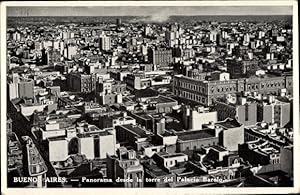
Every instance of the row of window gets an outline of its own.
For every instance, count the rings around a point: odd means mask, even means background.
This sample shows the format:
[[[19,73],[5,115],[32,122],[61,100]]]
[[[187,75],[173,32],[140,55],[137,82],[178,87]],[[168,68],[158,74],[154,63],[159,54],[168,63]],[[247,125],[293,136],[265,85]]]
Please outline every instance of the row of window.
[[[229,86],[225,87],[221,87],[217,88],[217,92],[220,92],[218,93],[223,92],[236,92],[236,87],[232,86]],[[211,88],[211,93],[214,93],[215,91],[214,87]]]
[[[278,87],[276,86],[281,87],[285,87],[285,83],[283,82],[277,82],[273,83],[265,83],[267,84],[263,83],[261,85],[262,90],[266,85],[267,88],[272,87],[270,88],[274,87]]]
[[[179,86],[178,85],[183,88],[188,89],[195,91],[198,91],[203,93],[206,91],[205,88],[205,87],[194,84],[187,83],[178,81],[174,81],[175,86]],[[217,87],[216,89],[213,87],[211,87],[211,93],[215,93],[215,89],[218,93],[225,92],[236,92],[236,90],[237,90],[235,86],[225,86],[223,87]],[[278,88],[282,87],[283,89],[285,86],[284,80],[283,82],[281,82],[277,81],[279,82],[269,83],[271,82],[265,83],[261,83],[260,89],[271,88],[277,87]],[[259,84],[248,84],[247,86],[247,90],[259,90]],[[292,83],[290,80],[288,83],[289,88],[291,85],[292,87]],[[245,90],[243,86],[240,86],[241,90]],[[189,95],[188,98],[190,98]]]
[[[206,101],[205,97],[203,97],[199,95],[184,91],[182,91],[180,95],[182,96],[183,94],[183,97],[194,101],[205,103]]]
[[[275,164],[279,164],[280,162],[280,158],[277,158],[270,161],[272,162],[270,163]]]
[[[179,82],[179,86],[184,88],[196,91],[201,91],[203,94],[205,91],[205,87],[194,84],[187,83],[183,82]],[[175,82],[175,85],[177,85],[177,82]]]
[[[215,141],[214,143],[213,141],[212,145],[209,143],[206,145],[200,144],[202,145],[195,146],[197,145],[193,146],[194,151],[195,150],[198,148],[199,149],[203,147],[204,146],[211,146],[216,145]],[[190,147],[186,147],[186,150],[190,150]],[[192,149],[192,148],[191,147],[191,149]]]

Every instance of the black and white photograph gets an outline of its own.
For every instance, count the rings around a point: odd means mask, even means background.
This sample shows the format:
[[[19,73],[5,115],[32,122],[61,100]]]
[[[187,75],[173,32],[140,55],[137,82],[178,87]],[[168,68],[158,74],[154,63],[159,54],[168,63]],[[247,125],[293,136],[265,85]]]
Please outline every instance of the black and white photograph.
[[[299,80],[298,47],[298,26],[295,27],[297,5],[295,1],[253,2],[236,1],[231,4],[226,1],[217,2],[209,1],[162,1],[94,2],[66,2],[14,2],[1,5],[1,36],[1,160],[2,186],[7,189],[73,189],[86,188],[93,189],[142,188],[175,189],[211,190],[246,189],[256,188],[254,192],[259,193],[260,188],[268,188],[272,194],[284,189],[291,193],[299,191],[299,160]]]

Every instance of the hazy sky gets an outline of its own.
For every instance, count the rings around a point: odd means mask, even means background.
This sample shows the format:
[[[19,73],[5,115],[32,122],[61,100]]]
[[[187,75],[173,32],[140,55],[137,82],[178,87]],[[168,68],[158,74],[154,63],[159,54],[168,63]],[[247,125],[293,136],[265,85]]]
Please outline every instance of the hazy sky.
[[[8,16],[72,16],[118,16],[131,15],[135,16],[164,15],[292,15],[292,6],[199,6],[195,7],[189,6],[172,7],[168,6],[150,6],[130,6],[106,7],[102,7],[98,6],[96,7],[8,7],[7,12]]]

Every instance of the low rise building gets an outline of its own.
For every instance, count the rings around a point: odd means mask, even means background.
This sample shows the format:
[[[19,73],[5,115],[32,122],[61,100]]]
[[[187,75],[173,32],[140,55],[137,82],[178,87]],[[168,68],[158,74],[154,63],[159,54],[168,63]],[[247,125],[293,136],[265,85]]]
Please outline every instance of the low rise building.
[[[148,138],[153,134],[145,129],[137,126],[135,125],[130,124],[126,125],[116,126],[116,134],[117,140],[121,143],[123,143],[132,146],[136,151],[140,151],[143,145],[145,145],[149,144]]]
[[[117,155],[107,155],[107,177],[112,179],[112,181],[116,183],[117,186],[129,188],[136,187],[144,187],[144,171],[143,167],[140,163],[136,156],[136,152],[133,150],[127,150],[126,148],[122,147],[118,149]]]
[[[272,164],[278,168],[279,170],[280,166],[280,152],[279,148],[275,145],[271,144],[267,141],[266,141],[259,139],[260,140],[250,141],[243,144],[239,145],[239,154],[244,160],[248,161],[253,165],[255,166],[260,165],[267,165]]]
[[[219,114],[215,111],[209,111],[209,108],[199,107],[194,108],[196,109],[192,109],[189,107],[185,106],[183,109],[183,120],[184,128],[190,130],[201,130],[203,124],[208,124],[217,122],[217,114]]]
[[[235,120],[233,119],[229,119],[228,117],[228,119],[221,122],[217,122],[215,125],[215,129],[218,133],[219,141],[219,145],[220,145],[226,148],[227,150],[232,151],[237,151],[239,145],[244,143],[244,125],[243,125]]]
[[[291,105],[289,102],[279,101],[281,100],[276,100],[274,96],[270,96],[268,100],[266,101],[261,101],[258,105],[257,110],[257,114],[258,122],[262,122],[271,123],[271,124],[276,123],[279,127],[283,127],[291,121]]]

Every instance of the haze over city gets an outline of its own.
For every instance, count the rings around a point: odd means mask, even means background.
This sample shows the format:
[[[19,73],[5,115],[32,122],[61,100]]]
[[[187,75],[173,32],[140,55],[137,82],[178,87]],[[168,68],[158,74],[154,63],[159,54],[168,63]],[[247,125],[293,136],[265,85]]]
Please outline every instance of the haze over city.
[[[161,17],[173,15],[292,15],[292,6],[192,6],[126,6],[113,7],[107,6],[96,6],[94,7],[8,7],[8,16],[145,16],[152,15],[155,17]]]

